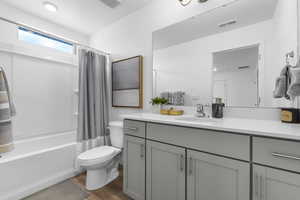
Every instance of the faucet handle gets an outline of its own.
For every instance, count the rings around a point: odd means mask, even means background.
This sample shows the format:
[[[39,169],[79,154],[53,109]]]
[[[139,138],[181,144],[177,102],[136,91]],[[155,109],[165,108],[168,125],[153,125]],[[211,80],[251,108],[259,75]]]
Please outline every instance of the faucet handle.
[[[202,104],[197,104],[197,112],[199,112],[199,113],[204,111],[204,105]]]

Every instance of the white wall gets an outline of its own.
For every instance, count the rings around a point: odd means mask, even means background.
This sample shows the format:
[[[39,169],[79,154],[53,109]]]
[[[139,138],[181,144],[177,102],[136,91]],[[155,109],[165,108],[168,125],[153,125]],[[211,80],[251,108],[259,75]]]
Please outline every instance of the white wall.
[[[212,95],[212,80],[213,58],[213,53],[222,51],[232,49],[259,44],[263,45],[267,48],[270,42],[268,38],[272,30],[272,20],[267,21],[227,32],[213,35],[184,43],[166,48],[154,51],[153,60],[153,67],[156,73],[157,95],[165,91],[173,91],[180,90],[186,92],[187,96],[186,101],[187,106],[194,105],[199,103],[206,104],[211,103]],[[269,57],[265,60],[273,59]],[[273,84],[273,81],[267,84]],[[266,51],[270,51],[269,47]]]
[[[13,131],[15,140],[43,135],[53,134],[76,130],[76,117],[74,113],[76,110],[76,96],[73,91],[77,87],[77,83],[74,78],[77,70],[77,62],[76,55],[60,52],[50,48],[33,45],[18,40],[18,28],[16,25],[6,22],[0,20],[0,26],[1,34],[0,41],[0,64],[5,70],[7,74],[13,98],[16,105],[17,114],[13,119]],[[75,34],[70,36],[79,39]],[[64,33],[68,34],[68,30]]]
[[[286,64],[285,61],[285,57],[286,53],[294,51],[296,56],[298,52],[297,47],[298,39],[297,14],[297,0],[288,0],[290,1],[283,0],[279,0],[274,14],[273,32],[270,36],[273,42],[271,43],[273,51],[272,60],[268,63],[268,67],[264,73],[265,75],[262,80],[265,84],[265,93],[267,96],[272,94],[274,88],[274,84],[272,85],[267,83],[271,77],[277,77],[280,73],[282,69]],[[294,104],[284,99],[264,98],[265,102],[262,102],[267,105],[280,106],[284,106],[288,107]],[[296,65],[297,61],[296,57],[290,61],[292,65]],[[284,41],[283,38],[287,38]]]
[[[66,28],[48,21],[32,15],[20,10],[2,2],[0,2],[0,17],[6,18],[21,23],[40,29],[44,30],[47,32],[55,34],[55,35],[81,42],[81,43],[88,44],[89,38],[88,36]],[[3,30],[5,35],[7,30],[3,29],[1,29],[1,39],[3,36]]]
[[[125,17],[98,33],[93,35],[91,39],[91,45],[98,47],[106,51],[113,53],[113,58],[115,59],[128,57],[140,54],[145,56],[144,84],[145,86],[145,110],[149,109],[150,105],[147,103],[152,96],[152,32],[201,13],[229,1],[212,0],[205,4],[199,5],[195,0],[190,6],[184,7],[180,6],[177,1],[171,0],[152,0],[154,1],[142,9],[126,17]],[[278,109],[251,109],[255,113],[259,113],[260,119],[264,116],[267,118],[271,118],[278,115]],[[119,118],[119,113],[134,112],[138,110],[113,109],[113,118],[115,119]],[[249,115],[249,109],[234,109],[233,114],[235,116]],[[279,0],[281,1],[286,3],[286,0]],[[268,92],[272,92],[271,88]],[[262,78],[267,79],[267,76]],[[255,116],[256,114],[251,113]]]
[[[144,110],[148,110],[152,107],[148,103],[152,97],[152,32],[172,24],[220,6],[227,2],[231,2],[234,0],[211,0],[206,4],[199,4],[195,1],[187,7],[182,7],[177,1],[171,0],[154,0],[143,8],[121,19],[117,22],[106,28],[102,31],[96,34],[91,37],[91,45],[99,48],[107,52],[111,52],[114,60],[138,55],[144,55]],[[132,109],[113,109],[112,115],[113,119],[119,118],[119,113],[136,112],[140,110]]]
[[[20,139],[44,135],[73,131],[76,127],[76,116],[74,116],[74,99],[75,97],[73,92],[74,86],[73,80],[76,67],[72,65],[26,56],[0,51],[0,64],[4,69],[7,75],[12,96],[17,110],[17,115],[13,119],[13,135],[16,140]]]

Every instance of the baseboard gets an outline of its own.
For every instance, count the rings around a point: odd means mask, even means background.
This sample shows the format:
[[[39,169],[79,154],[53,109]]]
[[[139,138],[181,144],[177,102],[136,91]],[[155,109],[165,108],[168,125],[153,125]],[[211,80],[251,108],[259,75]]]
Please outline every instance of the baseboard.
[[[26,197],[31,195],[37,192],[47,188],[51,186],[61,182],[75,176],[77,174],[75,170],[73,169],[72,169],[56,175],[52,177],[34,184],[16,190],[13,194],[8,194],[10,195],[0,197],[1,200],[19,200]]]

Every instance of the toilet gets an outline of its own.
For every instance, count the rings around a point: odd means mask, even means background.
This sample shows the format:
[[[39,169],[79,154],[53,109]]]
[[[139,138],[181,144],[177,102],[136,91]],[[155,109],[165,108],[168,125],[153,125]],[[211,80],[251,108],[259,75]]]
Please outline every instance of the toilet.
[[[112,146],[103,146],[97,147],[82,153],[78,157],[78,165],[87,170],[86,185],[87,190],[95,190],[100,188],[106,185],[115,179],[119,176],[118,170],[119,160],[119,156],[122,150],[123,146],[123,136],[124,138],[123,129],[123,122],[119,121],[109,122],[110,137]]]

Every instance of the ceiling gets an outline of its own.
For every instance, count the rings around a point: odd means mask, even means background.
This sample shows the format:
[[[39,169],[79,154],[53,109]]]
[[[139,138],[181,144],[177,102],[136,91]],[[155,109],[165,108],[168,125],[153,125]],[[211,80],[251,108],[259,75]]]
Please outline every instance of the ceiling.
[[[178,23],[157,31],[153,35],[153,49],[161,49],[178,44],[186,42],[199,38],[215,34],[232,30],[273,18],[274,13],[278,0],[238,0],[230,4],[225,7],[221,7],[214,10],[188,19]],[[232,25],[221,28],[217,26],[225,22],[229,22],[231,20],[235,20],[238,22]]]
[[[135,11],[141,8],[152,0],[122,0],[122,3],[118,7],[114,8],[109,7],[104,4],[99,0],[0,0],[1,1],[33,15],[37,16],[52,22],[77,31],[86,35],[90,35],[94,33],[104,27]],[[43,4],[44,1],[48,1],[58,6],[58,10],[55,14],[44,9]]]

